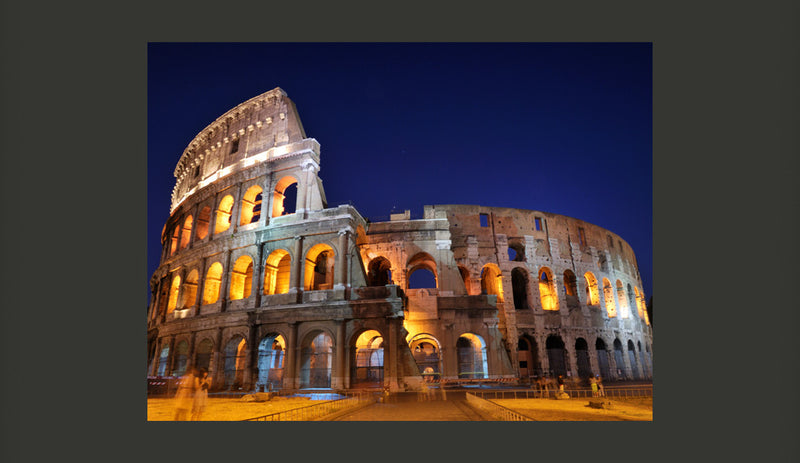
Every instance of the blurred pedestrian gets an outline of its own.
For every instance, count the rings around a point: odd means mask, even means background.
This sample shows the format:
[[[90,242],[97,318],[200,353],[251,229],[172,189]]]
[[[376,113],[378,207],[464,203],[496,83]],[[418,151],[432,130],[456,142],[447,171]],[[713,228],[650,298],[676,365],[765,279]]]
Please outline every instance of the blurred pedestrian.
[[[601,376],[597,375],[597,380],[598,394],[601,398],[605,396],[603,384]]]
[[[197,390],[195,391],[192,408],[192,421],[199,421],[206,408],[208,397],[208,392],[211,383],[211,379],[206,370],[201,368],[198,372],[197,379]]]
[[[174,420],[177,421],[185,421],[189,419],[189,415],[192,409],[195,391],[197,390],[198,385],[195,368],[193,368],[186,372],[179,380],[178,387],[175,398],[176,400],[176,410]]]
[[[597,397],[598,395],[598,385],[597,378],[595,377],[590,377],[590,384],[592,393],[592,397]]]

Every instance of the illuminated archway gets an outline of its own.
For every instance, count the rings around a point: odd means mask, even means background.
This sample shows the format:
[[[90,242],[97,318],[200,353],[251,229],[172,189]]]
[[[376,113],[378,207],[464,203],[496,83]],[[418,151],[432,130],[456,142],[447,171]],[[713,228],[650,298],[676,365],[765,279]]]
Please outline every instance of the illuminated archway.
[[[421,252],[414,255],[408,262],[406,267],[407,271],[408,279],[406,283],[407,289],[434,288],[438,288],[438,279],[436,261],[428,253]]]
[[[458,339],[456,344],[458,359],[458,374],[459,378],[476,378],[474,379],[487,378],[488,371],[486,345],[483,339],[478,335],[471,333],[464,333]]]
[[[211,212],[211,208],[209,206],[205,206],[200,212],[198,216],[196,236],[197,239],[201,240],[207,237],[209,229]]]
[[[181,227],[178,225],[176,225],[173,230],[170,247],[170,255],[172,255],[176,252],[178,248],[178,244],[181,231]]]
[[[496,264],[490,263],[483,266],[481,273],[481,293],[487,295],[497,295],[497,302],[504,302],[503,291],[502,276],[499,268]]]
[[[181,278],[179,275],[175,275],[172,281],[170,289],[168,302],[167,309],[167,315],[173,312],[177,306],[178,298],[180,290]]]
[[[219,262],[215,262],[208,269],[204,283],[203,298],[202,304],[209,304],[217,302],[219,297],[223,267]]]
[[[361,333],[355,341],[354,352],[354,360],[352,364],[351,380],[354,387],[362,387],[369,386],[376,387],[382,385],[384,376],[383,372],[384,360],[384,342],[381,333],[375,330],[368,330]]]
[[[230,300],[244,299],[250,296],[252,287],[253,265],[252,259],[249,256],[245,255],[239,257],[236,261],[231,272],[230,293]]]
[[[306,256],[304,274],[304,290],[328,290],[333,288],[334,274],[335,254],[331,246],[324,244],[318,244],[310,248]]]
[[[298,181],[293,177],[287,176],[278,181],[273,192],[273,198],[272,217],[279,217],[283,215],[287,215],[295,212],[295,205],[284,204],[288,187],[292,185],[297,185]]]
[[[217,211],[215,229],[215,234],[217,234],[228,230],[231,224],[231,215],[234,202],[234,199],[232,195],[226,195],[220,202]]]
[[[467,295],[473,295],[471,279],[469,270],[465,267],[460,265],[458,267],[461,278],[464,284]]]
[[[185,249],[189,244],[191,236],[191,232],[193,223],[193,217],[189,214],[185,219],[183,225],[181,229],[180,246],[181,250]]]
[[[607,314],[609,318],[616,317],[617,313],[615,304],[614,299],[613,289],[611,286],[611,284],[607,278],[603,278],[603,289]]]
[[[197,270],[193,269],[186,278],[185,282],[183,284],[183,290],[180,296],[182,300],[179,306],[184,309],[194,306],[196,302],[197,289],[199,276]]]
[[[332,339],[327,333],[320,331],[316,331],[309,334],[302,345],[301,350],[300,388],[330,388],[331,384],[331,378],[333,354],[333,344]]]
[[[563,276],[564,281],[563,282],[565,293],[567,301],[573,300],[576,304],[577,302],[578,293],[577,288],[577,279],[575,273],[568,269],[564,271]]]
[[[290,284],[291,262],[291,255],[285,250],[279,249],[272,252],[267,258],[264,273],[264,286],[263,291],[265,295],[284,294],[288,293]]]
[[[242,197],[240,225],[247,225],[251,223],[255,223],[259,221],[261,215],[262,201],[262,187],[255,185],[248,189]]]
[[[587,305],[599,305],[599,296],[598,283],[596,278],[593,273],[587,271],[584,275],[586,282],[586,289]]]
[[[616,284],[617,296],[621,318],[629,318],[630,312],[628,302],[622,282],[620,280],[616,280]]]
[[[382,256],[378,256],[370,261],[368,268],[368,273],[367,277],[369,286],[384,286],[392,283],[391,268],[391,262],[386,258]]]
[[[441,374],[440,355],[440,344],[436,338],[429,334],[425,333],[421,333],[409,340],[409,348],[411,349],[413,357],[421,374],[426,381],[430,381],[439,379]]]
[[[557,295],[555,283],[552,272],[548,267],[542,267],[539,271],[539,286],[540,298],[543,310],[550,311],[555,311],[559,310],[558,301],[558,295]]]
[[[266,391],[278,389],[282,387],[284,361],[286,348],[286,342],[281,334],[272,333],[265,336],[259,344],[258,353],[258,377],[256,383],[256,387],[258,391]]]
[[[237,390],[243,387],[243,380],[245,364],[246,340],[241,336],[236,336],[227,343],[224,352],[224,388],[227,390]]]

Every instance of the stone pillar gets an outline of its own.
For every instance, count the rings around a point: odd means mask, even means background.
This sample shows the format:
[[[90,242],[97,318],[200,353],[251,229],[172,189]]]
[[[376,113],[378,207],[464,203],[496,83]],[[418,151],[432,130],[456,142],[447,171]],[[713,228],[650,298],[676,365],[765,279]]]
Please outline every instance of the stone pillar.
[[[169,343],[169,351],[168,364],[165,370],[165,375],[170,377],[174,368],[175,356],[175,337],[171,335]]]
[[[288,336],[286,347],[286,353],[283,380],[283,389],[291,390],[296,389],[297,381],[297,349],[297,335],[298,327],[297,322],[288,322],[289,327]]]
[[[345,362],[346,351],[345,346],[345,341],[346,333],[344,319],[336,319],[334,322],[336,326],[336,341],[334,368],[331,385],[332,390],[346,389],[344,382]]]
[[[240,183],[236,188],[237,192],[234,198],[234,204],[231,211],[231,224],[230,229],[232,234],[237,233],[241,219],[241,206],[243,201],[242,194],[242,186]]]
[[[251,288],[255,292],[254,299],[254,303],[256,308],[260,307],[263,293],[264,291],[264,271],[263,271],[265,264],[264,259],[264,249],[265,243],[260,243],[258,247],[257,260],[254,264]]]
[[[307,159],[302,166],[303,173],[302,174],[302,179],[298,184],[298,191],[295,212],[302,215],[303,218],[306,218],[309,207],[309,198],[312,185],[312,180],[317,168],[314,162]]]
[[[302,289],[302,274],[304,258],[303,253],[303,236],[295,236],[294,250],[294,254],[292,262],[290,278],[291,283],[290,284],[289,293],[299,293]]]
[[[543,335],[538,337],[538,343],[540,347],[537,351],[543,375],[546,374],[549,376],[550,365],[549,364],[549,356],[548,351],[546,345],[547,336]]]
[[[335,282],[333,289],[346,289],[349,280],[348,276],[347,259],[349,242],[348,241],[348,235],[352,230],[347,228],[339,231],[338,234],[338,242],[339,252],[336,258]]]
[[[254,312],[250,312],[248,315],[248,326],[249,330],[248,334],[246,355],[245,360],[245,368],[243,378],[243,387],[245,391],[251,391],[255,389],[255,379],[254,370],[256,367],[256,361],[258,349],[257,342],[257,327]]]
[[[207,259],[203,258],[200,262],[198,281],[196,295],[194,303],[197,309],[196,310],[195,315],[200,315],[200,308],[202,305],[203,295],[206,277],[205,272],[206,274]]]
[[[223,269],[219,298],[220,304],[220,312],[225,312],[229,300],[230,286],[230,277],[232,273],[231,263],[232,251],[227,251],[225,259],[225,265]]]
[[[454,325],[451,323],[444,325],[444,329],[445,327],[440,354],[443,362],[442,369],[442,377],[450,379],[458,377],[458,363],[456,343],[457,339],[455,339],[453,332]]]
[[[195,344],[196,332],[193,331],[190,335],[189,340],[187,358],[187,372],[191,370],[195,365]]]
[[[588,345],[588,352],[590,367],[592,371],[592,375],[599,375],[600,373],[599,358],[598,360],[597,351],[595,345]]]
[[[192,224],[192,228],[190,232],[189,242],[187,244],[187,249],[191,249],[194,245],[195,240],[196,236],[196,233],[198,222],[199,204],[194,206],[191,214],[193,218]]]
[[[222,354],[222,341],[223,327],[218,327],[214,343],[215,345],[212,354],[209,366],[209,374],[212,378],[212,384],[215,390],[221,389],[224,385]]]

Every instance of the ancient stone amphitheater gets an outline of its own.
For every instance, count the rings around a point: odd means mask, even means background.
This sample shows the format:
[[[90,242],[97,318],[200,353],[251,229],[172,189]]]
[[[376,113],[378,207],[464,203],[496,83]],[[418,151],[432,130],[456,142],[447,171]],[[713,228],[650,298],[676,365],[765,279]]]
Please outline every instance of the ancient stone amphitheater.
[[[206,368],[214,379],[214,390],[267,390],[388,388],[395,391],[420,389],[425,381],[498,381],[525,384],[537,378],[557,375],[577,379],[599,374],[607,381],[652,378],[652,334],[634,252],[622,238],[607,230],[570,217],[538,211],[463,205],[424,206],[424,218],[412,220],[409,213],[392,214],[389,221],[369,222],[352,205],[328,206],[320,176],[320,144],[306,135],[294,104],[278,87],[236,106],[205,128],[188,145],[176,166],[170,217],[162,230],[162,261],[151,279],[152,298],[148,311],[148,377],[178,376],[191,367]]]

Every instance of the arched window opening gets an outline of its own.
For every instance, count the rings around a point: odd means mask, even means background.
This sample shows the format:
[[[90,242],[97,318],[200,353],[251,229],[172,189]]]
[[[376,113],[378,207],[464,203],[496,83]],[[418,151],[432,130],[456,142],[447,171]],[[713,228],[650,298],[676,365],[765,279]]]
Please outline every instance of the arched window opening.
[[[193,217],[190,215],[185,218],[181,231],[180,246],[181,250],[185,249],[189,244],[193,222]]]
[[[196,235],[197,239],[202,240],[208,236],[211,212],[211,208],[209,206],[205,206],[200,212],[198,216],[197,227]]]
[[[631,370],[631,374],[634,380],[638,380],[642,378],[639,373],[639,369],[637,360],[636,355],[634,343],[630,339],[627,344],[628,348],[629,361]]]
[[[627,296],[628,304],[630,308],[636,308],[637,306],[637,299],[635,295],[634,296],[633,287],[629,284],[627,284]],[[637,311],[630,311],[636,315]]]
[[[276,185],[273,194],[273,198],[272,217],[279,217],[283,215],[293,214],[295,212],[296,202],[297,181],[294,177],[288,176],[282,178]],[[292,198],[288,198],[289,195],[294,196],[294,201]]]
[[[304,288],[309,291],[318,290],[328,290],[333,288],[335,255],[333,250],[328,244],[317,244],[308,251],[305,262],[304,283]]]
[[[181,293],[182,302],[178,305],[183,309],[190,308],[196,304],[197,289],[199,276],[198,272],[195,268],[188,275],[183,285],[183,290]]]
[[[180,226],[176,225],[173,230],[170,247],[170,255],[172,255],[177,251],[178,247],[179,239],[181,231],[181,227]]]
[[[640,319],[644,319],[645,317],[644,313],[646,310],[644,303],[644,298],[642,294],[637,287],[634,287],[637,312]]]
[[[265,295],[286,294],[289,292],[291,267],[291,255],[285,250],[279,249],[272,252],[267,259],[264,272],[264,286],[263,291]]]
[[[249,256],[245,255],[238,258],[235,263],[231,272],[230,293],[230,300],[237,300],[246,298],[251,295],[253,270],[253,261]]]
[[[611,378],[610,370],[607,347],[605,342],[599,337],[596,341],[596,351],[598,362],[598,368],[599,368],[601,377],[609,379]]]
[[[608,317],[611,318],[616,317],[617,313],[614,298],[613,288],[612,288],[611,284],[607,278],[603,278],[603,288],[606,310]]]
[[[407,289],[434,288],[438,288],[437,266],[436,261],[428,254],[423,252],[415,255],[408,261],[406,267],[408,278],[407,285]]]
[[[240,390],[243,386],[243,382],[245,365],[246,343],[245,338],[238,336],[229,341],[225,348],[224,355],[224,388],[227,390]]]
[[[436,380],[440,378],[440,344],[434,337],[427,334],[420,334],[411,339],[409,346],[415,361],[421,374],[426,381]]]
[[[392,283],[391,268],[391,263],[387,258],[380,256],[371,260],[368,266],[368,273],[367,277],[369,286],[384,286]]]
[[[481,294],[488,295],[497,295],[497,302],[504,302],[503,292],[502,275],[498,266],[490,263],[485,265],[482,269],[481,274]]]
[[[630,313],[628,305],[628,300],[622,283],[619,279],[616,281],[617,297],[619,302],[620,310],[620,314],[622,318],[628,318]]]
[[[383,385],[383,368],[384,362],[383,337],[377,330],[369,330],[362,333],[357,339],[355,345],[355,353],[354,370],[352,376],[354,385],[361,386],[371,386],[376,387]]]
[[[613,344],[614,348],[614,353],[616,365],[616,374],[618,378],[623,379],[625,378],[625,365],[623,355],[623,350],[622,343],[616,338]]]
[[[207,272],[204,284],[203,304],[211,304],[217,302],[219,297],[223,267],[219,262],[216,262],[210,266]]]
[[[567,269],[564,273],[564,283],[565,295],[577,298],[577,280],[575,274],[571,270]]]
[[[514,304],[516,310],[527,310],[530,308],[528,302],[528,273],[524,268],[517,267],[512,270],[511,275]]]
[[[586,340],[582,338],[577,338],[575,347],[576,351],[577,371],[579,378],[585,379],[592,376],[592,372],[589,357],[588,344]]]
[[[177,306],[178,298],[180,290],[181,278],[178,274],[173,279],[170,289],[169,298],[167,309],[167,314],[172,313]]]
[[[331,377],[333,345],[331,337],[326,333],[317,331],[306,337],[307,341],[303,345],[301,349],[301,360],[300,383],[300,388],[330,388],[331,384]]]
[[[560,375],[566,378],[568,367],[565,345],[561,337],[556,335],[550,335],[546,341],[546,346],[550,368],[550,372],[551,376],[556,377]]]
[[[465,333],[459,337],[456,344],[458,359],[458,378],[474,379],[487,378],[488,371],[486,345],[480,336],[470,333]]]
[[[458,266],[459,272],[465,287],[466,293],[469,295],[473,295],[472,285],[471,282],[470,273],[468,269],[462,266]]]
[[[229,229],[231,224],[231,217],[234,200],[233,195],[226,195],[220,202],[218,207],[216,216],[215,233],[216,234],[223,232]]]
[[[160,353],[158,361],[158,365],[156,375],[159,376],[166,376],[167,369],[169,357],[169,346],[163,346]]]
[[[240,225],[247,225],[252,223],[256,223],[260,220],[262,201],[262,189],[259,185],[254,185],[247,190],[242,198],[241,211],[241,216]]]
[[[590,272],[586,272],[584,276],[586,283],[586,292],[587,300],[589,305],[599,305],[599,293],[597,280],[595,276]]]
[[[188,352],[189,350],[187,341],[180,341],[177,345],[175,351],[175,357],[174,361],[173,366],[172,376],[181,376],[186,373],[188,357]]]
[[[210,371],[210,364],[211,358],[213,351],[213,345],[212,341],[208,339],[203,339],[198,345],[196,349],[195,360],[195,367],[199,369],[205,369],[206,371]]]
[[[521,336],[518,341],[518,360],[520,376],[522,378],[528,378],[539,375],[541,371],[540,365],[538,363],[537,346],[534,340],[526,336]]]
[[[282,377],[286,347],[286,343],[282,335],[273,333],[264,337],[259,344],[258,355],[258,375],[256,386],[257,390],[263,392],[279,389],[282,387]]]
[[[510,261],[521,262],[525,262],[525,246],[521,241],[517,240],[510,240],[508,243],[508,257]]]
[[[539,272],[539,289],[541,302],[543,310],[550,311],[555,311],[559,310],[558,303],[558,297],[552,271],[546,267],[542,267]]]

